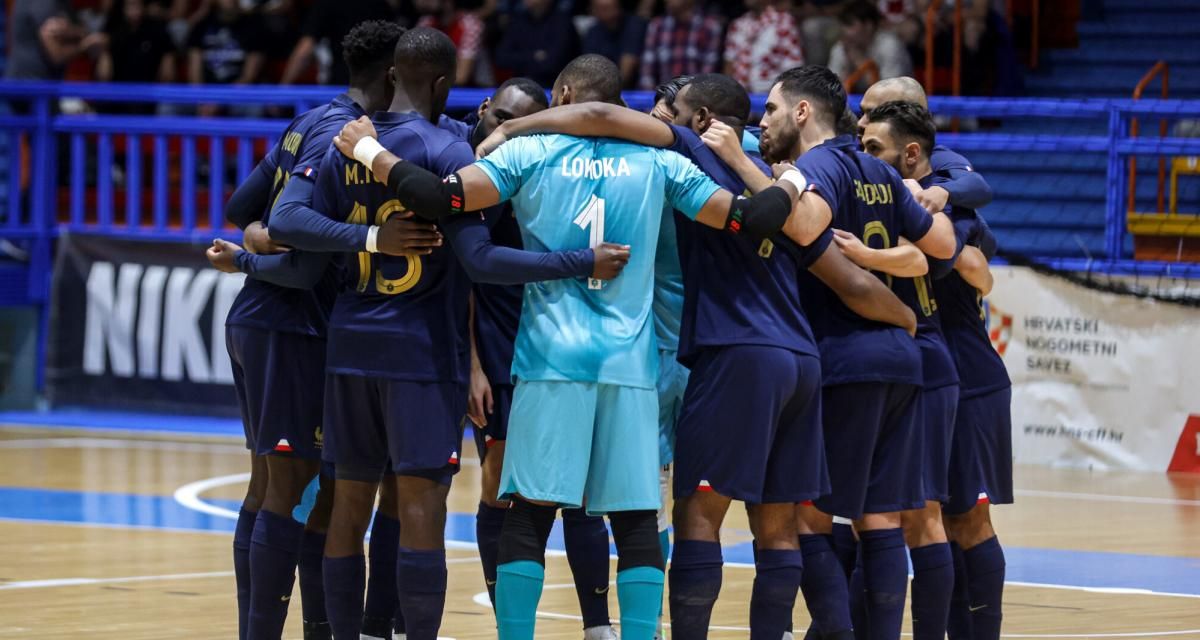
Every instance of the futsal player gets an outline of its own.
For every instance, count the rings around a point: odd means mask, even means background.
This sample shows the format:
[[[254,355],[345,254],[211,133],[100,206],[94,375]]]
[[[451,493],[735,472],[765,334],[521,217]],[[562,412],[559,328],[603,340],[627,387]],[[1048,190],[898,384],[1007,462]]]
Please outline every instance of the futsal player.
[[[476,532],[485,581],[491,600],[495,604],[496,565],[500,532],[508,504],[497,499],[513,392],[511,373],[514,346],[521,312],[522,286],[475,283],[472,288],[473,299],[471,331],[471,391],[468,400],[468,415],[474,424],[475,443],[482,462],[482,492],[476,520]],[[585,640],[615,639],[609,616],[609,534],[602,517],[589,515],[581,509],[563,509],[563,533],[568,563],[571,568],[582,615]],[[504,82],[476,111],[477,121],[473,126],[443,115],[438,125],[458,135],[475,147],[504,122],[543,110],[549,106],[543,87],[528,78],[514,78]],[[520,230],[509,206],[504,204],[491,229],[491,241],[498,245],[522,249]]]
[[[934,280],[933,285],[945,333],[958,364],[958,376],[965,382],[958,401],[958,411],[965,413],[956,417],[952,442],[936,441],[938,459],[946,479],[937,492],[945,494],[946,527],[964,556],[958,562],[965,575],[961,580],[968,595],[958,612],[952,638],[999,638],[1004,568],[1003,554],[990,523],[988,502],[1012,503],[1011,474],[1010,385],[1007,372],[987,337],[980,300],[992,288],[987,256],[974,244],[994,248],[995,243],[982,219],[971,209],[955,207],[951,214],[961,243],[966,245],[944,279]],[[888,102],[872,110],[863,138],[867,151],[884,159],[919,181],[927,191],[939,180],[930,170],[928,151],[934,131],[927,110],[912,102]],[[938,562],[950,565],[950,544]],[[914,600],[918,591],[917,574],[914,570]],[[955,583],[953,576],[941,576],[938,580]],[[950,411],[943,411],[939,417],[949,417]],[[914,568],[919,566],[914,554]]]
[[[751,603],[751,637],[780,638],[789,622],[802,567],[795,525],[794,504],[827,490],[819,415],[819,370],[816,347],[796,293],[798,270],[808,268],[826,281],[850,304],[882,321],[915,328],[915,316],[874,277],[850,263],[831,243],[832,231],[806,249],[785,238],[753,240],[703,227],[676,215],[684,289],[679,357],[684,364],[698,367],[695,382],[689,382],[679,426],[676,524],[677,547],[672,562],[672,636],[680,639],[705,637],[721,580],[720,524],[732,498],[747,502],[757,549],[758,571]],[[700,135],[718,120],[739,130],[750,115],[750,102],[744,88],[729,76],[703,73],[681,88],[675,103],[676,123],[669,127],[628,109],[600,103],[561,108],[507,123],[497,138],[543,132],[622,138],[652,146],[667,146],[694,161],[710,178],[731,192],[744,191],[747,185],[702,142]],[[798,377],[780,375],[800,353],[812,359],[810,370]],[[731,377],[753,381],[737,394],[720,393],[717,389]],[[759,161],[763,181],[771,171]],[[735,436],[741,446],[729,446]]]
[[[501,638],[533,638],[535,613],[543,579],[545,543],[558,505],[587,505],[589,512],[609,513],[619,554],[617,582],[624,638],[652,639],[663,585],[663,561],[656,533],[657,475],[655,360],[650,323],[653,257],[648,249],[633,252],[627,271],[609,285],[564,280],[527,287],[513,370],[517,380],[501,492],[514,500],[502,533],[497,603]],[[788,215],[798,193],[792,181],[803,181],[797,173],[786,174],[782,183],[746,200],[721,190],[681,156],[612,140],[537,135],[511,141],[489,156],[443,183],[427,172],[376,147],[369,122],[348,124],[336,141],[340,149],[370,163],[404,199],[414,200],[421,215],[437,217],[483,208],[510,197],[527,245],[554,247],[582,246],[608,236],[649,248],[655,244],[664,201],[705,224],[742,233],[769,235],[781,227],[803,238],[804,229]],[[619,101],[619,71],[601,56],[581,56],[568,65],[555,83],[554,102],[570,95],[574,102]]]
[[[912,596],[913,637],[919,640],[940,640],[945,638],[954,581],[954,562],[942,520],[941,503],[949,498],[948,480],[952,439],[959,394],[959,376],[941,327],[939,306],[933,283],[951,270],[962,244],[956,245],[955,255],[947,261],[929,261],[911,244],[882,249],[869,247],[853,234],[839,231],[838,244],[859,265],[888,275],[894,289],[917,313],[919,328],[917,338],[921,350],[924,385],[918,397],[921,412],[918,419],[924,438],[921,449],[926,503],[922,509],[902,513],[902,521],[913,567]],[[936,136],[936,128],[927,110],[915,103],[895,101],[885,103],[872,110],[861,141],[866,152],[894,167],[904,179],[918,182],[923,190],[934,186],[929,160]]]
[[[831,494],[799,508],[804,557],[832,559],[830,514],[851,519],[861,539],[867,597],[869,638],[898,638],[907,584],[907,565],[899,512],[924,505],[920,469],[915,459],[919,442],[915,421],[916,396],[922,382],[920,352],[915,342],[898,329],[889,329],[866,321],[820,286],[801,287],[801,292],[820,346],[824,387],[822,404],[826,452],[831,478]],[[903,235],[929,256],[945,259],[954,255],[953,229],[944,214],[929,215],[913,199],[894,169],[859,151],[852,136],[834,134],[846,104],[844,88],[835,76],[823,67],[805,66],[782,73],[767,99],[761,143],[765,159],[797,160],[797,167],[809,178],[809,190],[802,199],[817,202],[835,229],[852,230],[874,241],[891,243]],[[845,637],[851,628],[844,575],[835,562],[819,562],[805,572],[802,590],[824,637]],[[744,176],[753,174],[750,162],[729,143],[731,135],[710,137],[721,155]]]
[[[987,502],[1002,504],[1011,502],[1011,444],[1009,400],[998,396],[992,399],[995,409],[969,419],[965,410],[978,408],[972,396],[997,393],[1008,387],[1006,371],[992,349],[981,354],[982,365],[965,368],[960,361],[960,377],[980,372],[980,380],[962,383],[956,422],[970,422],[975,426],[961,429],[956,425],[955,433],[967,434],[967,441],[955,435],[954,452],[963,452],[952,457],[952,467],[957,473],[966,468],[984,475],[994,494],[977,509],[962,503],[952,505],[955,510],[972,509],[969,518],[951,514],[950,505],[945,509],[948,531],[955,560],[956,576],[949,631],[954,638],[966,637],[970,619],[976,617],[969,604],[971,598],[986,600],[990,609],[996,612],[994,622],[981,622],[985,639],[999,633],[1000,607],[1004,569],[1003,551],[994,537]],[[992,200],[992,191],[984,179],[965,158],[942,145],[935,145],[930,160],[934,184],[914,197],[935,208],[947,202],[967,220],[972,220],[969,212],[987,205]],[[870,110],[886,101],[897,100],[914,103],[927,108],[927,99],[921,84],[911,78],[895,78],[881,81],[869,89],[862,99],[863,116],[859,123],[862,128],[870,121]],[[971,579],[958,535],[961,529],[968,544],[988,543],[975,555],[979,579]],[[977,596],[970,596],[970,583],[976,584]],[[978,442],[969,437],[982,433]],[[972,337],[965,344],[977,345]],[[987,227],[981,218],[978,224]]]
[[[249,274],[226,319],[226,333],[244,425],[256,459],[252,472],[251,487],[266,485],[264,500],[256,516],[244,507],[239,515],[235,538],[235,573],[238,580],[240,637],[277,639],[282,633],[296,570],[299,563],[305,639],[329,638],[320,572],[327,507],[310,516],[299,507],[303,491],[319,473],[322,441],[322,395],[313,391],[323,384],[326,326],[335,291],[334,281],[318,273],[318,281],[300,289],[254,277],[260,264],[269,272],[271,263],[287,263],[297,256],[287,254],[269,255],[238,254],[219,244],[208,256],[225,270],[240,270]],[[357,25],[344,39],[344,57],[352,78],[349,89],[328,104],[300,115],[288,126],[279,142],[231,198],[225,215],[243,229],[253,220],[270,225],[271,207],[289,180],[293,169],[321,158],[341,124],[370,110],[385,107],[391,95],[387,74],[393,49],[403,28],[381,20]]]

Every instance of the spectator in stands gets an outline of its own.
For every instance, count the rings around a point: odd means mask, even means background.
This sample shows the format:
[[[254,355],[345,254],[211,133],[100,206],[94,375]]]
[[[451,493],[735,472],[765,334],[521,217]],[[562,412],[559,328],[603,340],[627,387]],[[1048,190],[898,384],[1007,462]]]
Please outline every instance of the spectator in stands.
[[[619,65],[623,86],[632,87],[637,79],[637,72],[644,45],[646,29],[646,22],[638,16],[624,11],[619,0],[590,0],[590,15],[595,21],[586,31],[582,40],[582,53],[603,55]]]
[[[250,84],[256,80],[263,67],[264,57],[261,51],[263,31],[255,16],[244,12],[237,0],[214,0],[206,16],[193,29],[188,38],[188,81],[193,84]],[[217,110],[211,105],[202,105],[199,109],[200,115],[214,115]]]
[[[86,29],[75,22],[70,11],[70,0],[15,0],[11,5],[9,32],[11,36],[10,47],[5,77],[11,79],[38,80],[63,80],[68,61],[83,53],[98,53],[104,46],[107,37],[102,33],[88,33]]]
[[[837,41],[840,34],[840,27],[837,16],[841,9],[847,4],[847,0],[801,0],[793,11],[793,15],[801,22],[805,59],[809,64],[828,65],[830,51]]]
[[[883,17],[880,27],[893,33],[909,48],[915,44],[923,29],[921,18],[924,14],[924,8],[929,5],[929,0],[879,0],[875,3],[879,8],[879,12]]]
[[[490,78],[480,78],[478,71],[487,64],[484,49],[485,24],[475,13],[455,9],[457,4],[452,0],[414,0],[419,17],[416,26],[437,29],[447,34],[457,47],[458,59],[456,74],[456,86],[471,86],[486,83],[490,84]]]
[[[392,20],[396,18],[396,12],[386,0],[316,0],[310,9],[301,31],[301,36],[289,58],[281,80],[282,85],[299,83],[316,57],[318,43],[327,42],[330,52],[328,68],[325,73],[318,73],[318,81],[343,87],[349,83],[348,71],[343,63],[342,40],[355,25],[368,20]]]
[[[554,0],[523,0],[524,11],[517,11],[510,16],[508,27],[496,51],[496,63],[514,75],[528,77],[546,87],[552,86],[555,79],[564,66],[577,55],[579,48],[578,33],[574,26],[571,13],[558,6]]]
[[[783,71],[804,63],[800,31],[796,21],[791,13],[776,6],[782,3],[769,0],[746,0],[747,12],[732,22],[726,36],[724,55],[724,72],[737,80],[751,92],[764,93],[769,91],[777,76]]]
[[[841,38],[831,51],[828,67],[844,81],[868,60],[872,60],[878,65],[881,79],[912,75],[912,61],[904,45],[896,35],[880,28],[882,17],[876,5],[867,0],[856,0],[845,7],[839,15],[842,32]],[[855,87],[847,87],[851,91],[862,91],[869,87],[870,79],[863,77]]]
[[[175,63],[174,46],[164,21],[148,14],[145,0],[116,0],[109,11],[104,30],[108,38],[108,46],[99,58],[96,69],[96,78],[102,81],[133,82],[172,82],[175,78]]]
[[[660,83],[676,76],[719,72],[720,48],[723,26],[719,19],[707,15],[696,9],[696,0],[666,0],[666,15],[651,20],[647,31],[642,60],[640,86],[644,89],[653,89]]]

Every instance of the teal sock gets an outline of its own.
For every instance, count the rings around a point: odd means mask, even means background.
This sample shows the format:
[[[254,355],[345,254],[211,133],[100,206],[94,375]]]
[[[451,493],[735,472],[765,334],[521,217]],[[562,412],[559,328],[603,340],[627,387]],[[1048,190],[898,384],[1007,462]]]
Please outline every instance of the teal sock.
[[[532,640],[534,636],[536,610],[543,589],[545,569],[541,564],[528,560],[520,560],[498,565],[497,570],[496,599],[496,614],[500,640]]]
[[[617,591],[620,610],[621,636],[623,640],[653,640],[656,634],[664,587],[665,572],[655,567],[641,566],[617,572]]]
[[[669,563],[671,546],[669,529],[659,532],[660,544],[663,552],[664,564]]]

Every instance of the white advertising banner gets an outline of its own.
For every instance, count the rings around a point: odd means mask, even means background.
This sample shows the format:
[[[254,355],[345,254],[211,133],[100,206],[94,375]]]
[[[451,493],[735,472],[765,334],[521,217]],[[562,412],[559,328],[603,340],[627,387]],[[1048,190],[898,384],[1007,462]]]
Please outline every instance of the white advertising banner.
[[[1154,471],[1200,471],[1200,309],[1092,290],[1021,267],[994,266],[995,285],[989,299],[991,338],[1004,360],[1013,382],[1013,451],[1016,463]]]

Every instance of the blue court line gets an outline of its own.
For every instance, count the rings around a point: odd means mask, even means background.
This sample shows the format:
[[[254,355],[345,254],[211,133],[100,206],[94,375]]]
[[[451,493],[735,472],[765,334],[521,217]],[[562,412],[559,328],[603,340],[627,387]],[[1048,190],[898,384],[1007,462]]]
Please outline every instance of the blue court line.
[[[0,519],[50,523],[204,532],[232,532],[236,523],[232,519],[201,513],[184,507],[168,496],[84,492],[30,488],[0,487]],[[1200,558],[1191,558],[1039,548],[1006,547],[1007,580],[1018,582],[1092,588],[1141,589],[1158,592],[1200,596]],[[475,544],[475,515],[471,513],[449,513],[445,538],[459,542]],[[753,564],[753,551],[750,542],[724,547],[725,562]],[[560,551],[564,549],[560,519],[551,535],[548,548]],[[236,512],[240,504],[234,500],[206,499],[206,503]]]
[[[67,428],[148,433],[180,434],[197,436],[244,437],[244,431],[240,419],[215,417],[165,414],[157,414],[64,408],[50,411],[0,411],[0,424],[8,425]]]

